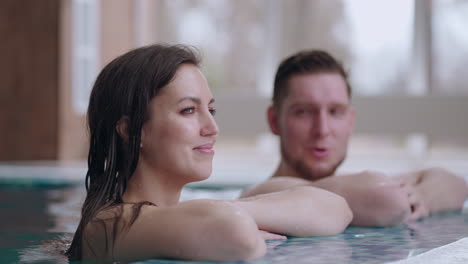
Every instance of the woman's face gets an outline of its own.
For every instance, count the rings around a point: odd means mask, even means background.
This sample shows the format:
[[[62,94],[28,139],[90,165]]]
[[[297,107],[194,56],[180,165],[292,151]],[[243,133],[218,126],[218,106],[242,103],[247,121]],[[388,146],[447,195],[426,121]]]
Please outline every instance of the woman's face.
[[[189,64],[184,64],[179,67],[173,80],[160,90],[159,94],[150,101],[149,108],[150,119],[142,127],[142,145],[140,153],[140,162],[144,162],[156,174],[166,177],[171,181],[179,181],[183,184],[208,178],[212,170],[212,162],[214,154],[214,146],[218,133],[218,127],[213,117],[214,111],[214,100],[206,79],[196,66]]]

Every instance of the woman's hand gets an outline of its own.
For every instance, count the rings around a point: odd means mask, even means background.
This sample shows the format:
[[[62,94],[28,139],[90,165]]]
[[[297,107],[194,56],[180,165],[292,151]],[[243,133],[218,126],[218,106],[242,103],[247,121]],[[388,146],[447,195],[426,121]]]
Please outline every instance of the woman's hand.
[[[278,234],[268,232],[263,230],[259,230],[259,233],[261,237],[265,240],[286,240],[287,238],[286,236]]]

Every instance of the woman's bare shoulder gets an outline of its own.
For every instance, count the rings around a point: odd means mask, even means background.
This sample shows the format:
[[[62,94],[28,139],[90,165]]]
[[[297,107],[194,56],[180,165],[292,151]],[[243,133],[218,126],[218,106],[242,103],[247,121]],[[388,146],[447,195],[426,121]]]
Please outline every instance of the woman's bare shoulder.
[[[114,256],[120,259],[167,257],[174,257],[184,259],[213,259],[213,255],[220,260],[227,258],[221,255],[221,249],[227,249],[236,251],[244,249],[245,243],[252,241],[251,237],[257,238],[258,228],[251,218],[245,211],[234,203],[226,201],[208,200],[189,200],[174,205],[161,207],[149,206],[143,207],[138,217],[128,230],[121,233],[120,237],[116,240]],[[201,239],[205,243],[199,243]],[[184,249],[181,253],[180,248]]]
[[[132,204],[120,203],[122,204],[107,205],[103,206],[87,224],[84,229],[83,238],[83,254],[84,258],[103,259],[108,259],[113,257],[113,251],[117,240],[126,232],[130,229],[133,223],[143,211],[150,210],[156,206],[146,206],[149,205],[145,203],[139,204]]]

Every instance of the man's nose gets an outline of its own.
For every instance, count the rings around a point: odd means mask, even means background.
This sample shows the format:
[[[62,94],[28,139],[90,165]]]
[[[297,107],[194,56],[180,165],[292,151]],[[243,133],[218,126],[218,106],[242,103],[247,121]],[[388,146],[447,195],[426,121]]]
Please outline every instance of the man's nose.
[[[207,113],[203,119],[202,128],[201,126],[200,135],[203,136],[217,136],[219,132],[219,129],[217,124],[212,114],[211,113]]]
[[[324,111],[320,111],[316,116],[315,118],[314,127],[314,133],[318,136],[322,137],[327,136],[330,132],[330,122],[328,114]]]

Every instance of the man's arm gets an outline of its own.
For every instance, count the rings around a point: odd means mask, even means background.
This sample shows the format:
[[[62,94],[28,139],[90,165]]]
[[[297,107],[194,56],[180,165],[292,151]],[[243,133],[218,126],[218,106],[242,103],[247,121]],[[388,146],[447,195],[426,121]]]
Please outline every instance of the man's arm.
[[[445,169],[439,168],[431,168],[407,173],[401,176],[402,180],[408,185],[413,188],[418,192],[425,204],[429,213],[437,213],[461,209],[463,206],[465,200],[468,196],[468,188],[463,178]]]
[[[331,176],[314,182],[292,177],[275,177],[265,182],[245,191],[241,196],[244,197],[283,190],[296,186],[302,186],[306,185],[318,187],[335,193],[345,198],[353,213],[352,225],[365,226],[389,226],[401,224],[408,218],[411,212],[407,194],[397,179],[385,176],[381,173],[367,171],[349,175]]]
[[[411,214],[411,208],[408,195],[399,179],[390,177],[385,174],[374,171],[364,171],[358,173],[334,176],[310,183],[315,186],[327,189],[344,197],[348,202],[354,214],[352,225],[361,226],[392,226],[402,224],[408,219]]]

